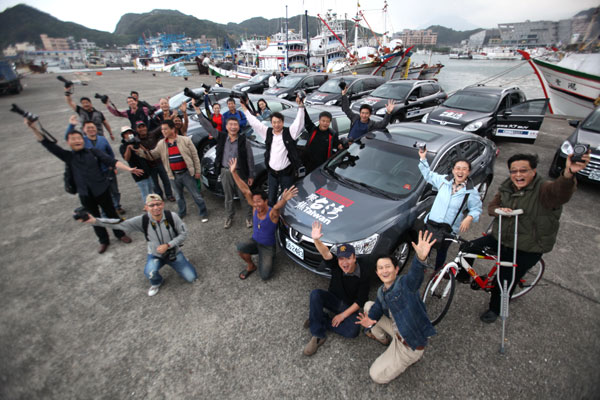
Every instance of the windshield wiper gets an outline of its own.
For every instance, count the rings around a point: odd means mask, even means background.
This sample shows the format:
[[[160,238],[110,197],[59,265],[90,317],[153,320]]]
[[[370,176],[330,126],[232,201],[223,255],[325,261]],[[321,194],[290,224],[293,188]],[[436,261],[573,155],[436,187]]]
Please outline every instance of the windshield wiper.
[[[381,189],[376,188],[369,185],[365,183],[360,182],[352,181],[354,183],[369,190],[370,191],[376,193],[385,197],[391,199],[395,200],[396,198],[389,193]]]

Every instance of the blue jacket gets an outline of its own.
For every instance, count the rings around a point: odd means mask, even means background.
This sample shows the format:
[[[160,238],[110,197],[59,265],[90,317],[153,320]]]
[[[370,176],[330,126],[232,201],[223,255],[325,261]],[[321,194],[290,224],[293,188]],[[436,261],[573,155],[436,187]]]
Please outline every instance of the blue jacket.
[[[458,233],[461,222],[463,218],[459,217],[455,219],[457,214],[466,194],[470,193],[467,203],[468,214],[473,217],[474,222],[478,222],[482,209],[482,202],[479,193],[474,187],[472,181],[468,179],[465,186],[456,193],[452,194],[453,175],[444,176],[431,171],[427,160],[420,160],[418,167],[425,180],[433,186],[438,191],[431,209],[425,219],[425,223],[431,218],[434,222],[450,224],[455,220],[452,229],[455,234]]]
[[[240,126],[240,130],[244,128],[247,124],[247,120],[246,117],[243,112],[237,111],[235,112],[237,113],[231,113],[229,110],[222,114],[223,128],[225,131],[225,127],[227,119],[228,119],[233,116],[233,117],[237,118]]]
[[[419,289],[424,278],[424,270],[425,266],[415,255],[408,274],[402,276],[398,276],[392,285],[386,290],[383,285],[378,289],[376,301],[369,311],[368,317],[373,320],[379,320],[384,313],[387,316],[390,310],[399,332],[406,342],[413,350],[421,346],[426,346],[428,338],[436,334],[427,314],[425,306],[421,299]]]

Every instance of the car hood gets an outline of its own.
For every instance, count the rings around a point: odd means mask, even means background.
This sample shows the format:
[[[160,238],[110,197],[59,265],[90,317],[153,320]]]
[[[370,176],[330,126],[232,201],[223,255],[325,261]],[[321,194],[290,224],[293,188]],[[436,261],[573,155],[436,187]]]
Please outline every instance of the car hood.
[[[491,113],[480,112],[454,108],[450,108],[442,106],[438,106],[429,114],[428,121],[437,120],[430,123],[453,126],[459,125],[463,127],[472,122],[479,119],[489,117]]]
[[[411,201],[412,196],[399,200],[390,199],[369,193],[366,189],[349,186],[330,177],[321,169],[317,169],[296,184],[299,195],[293,198],[286,204],[283,215],[285,223],[291,226],[296,230],[309,237],[311,236],[312,223],[316,220],[323,224],[324,242],[339,243],[364,239],[381,230],[397,219]]]
[[[306,100],[311,102],[314,104],[324,104],[332,100],[337,100],[341,98],[341,94],[329,93],[327,93],[316,91],[307,96]]]
[[[276,96],[280,94],[289,92],[290,91],[294,89],[290,88],[282,88],[274,87],[266,90],[265,90],[263,94],[274,95]]]
[[[250,86],[254,86],[255,84],[247,82],[241,82],[243,83],[239,83],[233,86],[232,89],[236,90],[240,90],[241,88]]]
[[[600,146],[600,133],[582,129],[578,129],[575,134],[574,137],[575,140],[574,143],[580,143],[589,144],[591,149],[595,149]]]
[[[353,111],[358,112],[362,104],[366,104],[370,105],[373,109],[373,113],[382,108],[386,106],[389,100],[390,99],[377,97],[369,96],[367,97],[356,101],[352,106]],[[396,101],[398,104],[395,105],[397,106],[404,103],[397,100]]]

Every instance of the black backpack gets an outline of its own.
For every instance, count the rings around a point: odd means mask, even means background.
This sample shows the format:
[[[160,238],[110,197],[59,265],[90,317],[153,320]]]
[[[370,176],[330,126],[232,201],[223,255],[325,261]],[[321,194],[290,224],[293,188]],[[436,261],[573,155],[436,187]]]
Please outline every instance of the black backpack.
[[[164,210],[165,218],[166,218],[166,222],[167,230],[170,226],[171,227],[175,235],[175,237],[178,236],[178,232],[175,226],[173,218],[171,211],[167,210]],[[150,219],[147,213],[145,213],[142,217],[142,222],[144,233],[147,242],[148,240],[149,242],[148,233],[148,228],[150,223]]]

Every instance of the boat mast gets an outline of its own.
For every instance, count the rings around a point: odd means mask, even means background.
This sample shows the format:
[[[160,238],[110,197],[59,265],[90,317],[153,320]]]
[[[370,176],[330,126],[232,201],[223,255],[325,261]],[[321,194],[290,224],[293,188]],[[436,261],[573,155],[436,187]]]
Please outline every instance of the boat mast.
[[[310,69],[310,44],[309,33],[308,18],[308,14],[307,10],[305,10],[305,14],[306,30],[307,51],[307,64]]]
[[[288,70],[289,68],[289,39],[288,34],[289,36],[288,21],[288,7],[286,4],[286,41],[285,60],[285,69]]]

